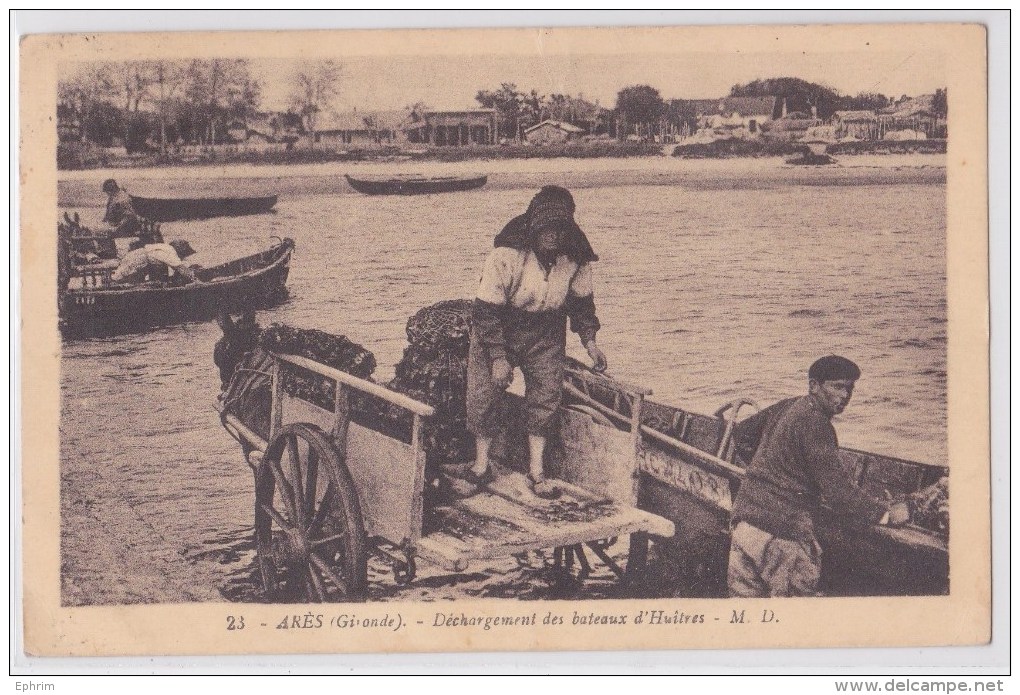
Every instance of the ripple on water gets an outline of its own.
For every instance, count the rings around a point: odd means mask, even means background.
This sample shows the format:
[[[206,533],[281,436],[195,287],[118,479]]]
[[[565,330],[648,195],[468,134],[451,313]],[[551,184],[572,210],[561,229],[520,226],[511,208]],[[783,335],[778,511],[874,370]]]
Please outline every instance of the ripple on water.
[[[931,325],[946,325],[944,185],[781,186],[760,190],[656,186],[609,186],[575,189],[579,220],[602,259],[595,267],[595,290],[603,328],[598,337],[617,377],[654,388],[654,399],[708,413],[739,394],[766,404],[803,392],[806,368],[815,357],[837,351],[854,359],[865,371],[853,403],[836,425],[843,445],[946,464],[946,343]],[[219,329],[210,321],[110,339],[64,343],[61,377],[62,435],[115,478],[121,494],[140,509],[150,527],[220,579],[220,591],[227,601],[258,601],[252,542],[252,474],[212,409],[220,378],[211,357]],[[277,321],[344,334],[375,352],[381,376],[391,372],[406,346],[405,320],[426,303],[472,295],[495,232],[526,207],[533,190],[494,188],[421,202],[329,194],[281,197],[277,215],[175,223],[172,235],[190,239],[199,252],[196,262],[211,265],[262,245],[271,233],[293,237],[298,245],[289,280],[291,299],[258,317],[264,325]],[[421,563],[419,579],[409,587],[396,586],[389,566],[373,559],[370,565],[370,597],[379,600],[443,600],[465,596],[549,599],[573,595],[615,597],[616,585],[604,568],[581,587],[554,575],[541,557],[524,564],[498,561],[456,576]],[[569,352],[585,357],[572,337]],[[98,222],[102,209],[83,210]],[[847,205],[848,190],[862,204]]]

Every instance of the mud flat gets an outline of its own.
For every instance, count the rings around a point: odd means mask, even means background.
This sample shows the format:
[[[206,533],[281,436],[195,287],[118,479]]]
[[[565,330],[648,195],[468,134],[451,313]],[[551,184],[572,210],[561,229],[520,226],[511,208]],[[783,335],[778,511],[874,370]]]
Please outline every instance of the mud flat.
[[[169,603],[224,600],[216,589],[217,583],[200,564],[188,562],[173,539],[167,538],[123,497],[104,473],[102,462],[89,460],[79,452],[65,452],[62,462],[61,481],[61,592],[63,605],[115,605],[149,603]]]
[[[489,182],[483,190],[532,189],[551,183],[574,189],[632,185],[673,186],[694,190],[769,189],[793,185],[824,186],[919,184],[944,184],[946,180],[946,157],[934,154],[836,156],[836,164],[821,166],[796,166],[787,164],[782,157],[752,159],[690,160],[667,157],[648,157],[621,159],[558,159],[443,162],[398,161],[285,165],[237,165],[86,170],[59,172],[58,202],[61,207],[97,207],[106,201],[99,187],[106,178],[115,178],[133,194],[158,196],[189,195],[253,195],[271,193],[281,196],[281,206],[291,196],[332,194],[357,195],[343,179],[343,174],[374,176],[396,175],[457,176],[486,173]]]

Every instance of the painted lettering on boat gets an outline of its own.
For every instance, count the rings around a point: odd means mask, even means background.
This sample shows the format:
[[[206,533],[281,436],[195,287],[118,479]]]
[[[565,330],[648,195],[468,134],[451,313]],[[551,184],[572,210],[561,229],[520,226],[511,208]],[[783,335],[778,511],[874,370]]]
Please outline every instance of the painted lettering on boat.
[[[645,447],[640,463],[641,470],[656,479],[728,511],[732,510],[732,502],[729,484],[727,479],[682,460],[677,456],[649,447]]]

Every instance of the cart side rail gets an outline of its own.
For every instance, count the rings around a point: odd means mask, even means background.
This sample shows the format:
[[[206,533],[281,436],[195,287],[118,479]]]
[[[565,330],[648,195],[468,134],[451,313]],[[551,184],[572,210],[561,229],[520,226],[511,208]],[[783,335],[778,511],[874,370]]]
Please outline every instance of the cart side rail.
[[[427,417],[434,415],[434,408],[428,405],[375,383],[357,377],[337,369],[322,364],[310,359],[295,355],[279,353],[273,353],[274,358],[318,374],[357,390],[377,397],[420,416]]]
[[[434,408],[390,389],[304,357],[290,354],[272,353],[274,359],[272,412],[270,430],[272,439],[284,424],[284,401],[290,401],[292,411],[290,417],[317,425],[327,433],[336,449],[339,459],[351,475],[359,498],[363,524],[368,537],[377,537],[411,554],[422,534],[423,506],[426,456],[423,437],[424,419],[434,415]],[[351,390],[370,395],[410,413],[412,417],[410,438],[407,442],[351,421]],[[297,396],[288,397],[284,390],[282,372],[289,365],[317,374],[336,383],[335,396],[331,413]]]

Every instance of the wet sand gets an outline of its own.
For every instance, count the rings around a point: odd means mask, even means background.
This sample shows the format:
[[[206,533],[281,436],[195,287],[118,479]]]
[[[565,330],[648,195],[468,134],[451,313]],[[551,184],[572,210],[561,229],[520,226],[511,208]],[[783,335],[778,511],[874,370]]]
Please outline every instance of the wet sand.
[[[678,186],[694,190],[769,189],[794,185],[850,186],[945,183],[945,155],[908,155],[864,155],[839,157],[834,165],[816,166],[788,165],[783,158],[689,160],[667,157],[581,160],[562,158],[543,160],[508,160],[418,163],[407,161],[332,163],[301,165],[242,165],[84,170],[59,172],[58,202],[61,207],[95,206],[104,199],[99,189],[103,179],[114,177],[131,193],[139,195],[254,195],[272,193],[282,197],[311,195],[356,194],[343,177],[398,175],[453,176],[488,174],[487,190],[534,188],[553,183],[575,189],[633,185]]]
[[[66,451],[61,464],[61,595],[63,605],[115,605],[149,603],[172,603],[223,600],[217,589],[217,577],[203,570],[202,565],[186,561],[175,549],[177,545],[144,517],[121,492],[119,481],[99,462],[74,450]]]

